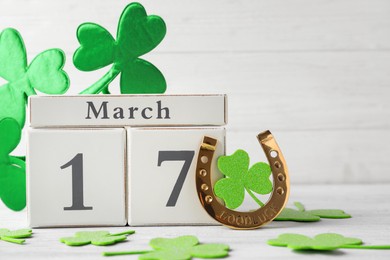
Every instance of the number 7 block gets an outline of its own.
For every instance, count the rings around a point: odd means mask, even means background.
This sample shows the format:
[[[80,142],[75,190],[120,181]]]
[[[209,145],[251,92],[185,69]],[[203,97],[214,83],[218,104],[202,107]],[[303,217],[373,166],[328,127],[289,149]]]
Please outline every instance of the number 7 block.
[[[195,174],[197,155],[203,136],[207,135],[217,139],[219,143],[212,164],[214,182],[221,177],[216,166],[218,156],[225,154],[225,129],[221,127],[211,128],[202,127],[194,128],[177,128],[162,127],[158,128],[127,128],[128,142],[128,221],[129,225],[143,225],[212,224],[217,224],[204,210],[199,202],[195,184]]]

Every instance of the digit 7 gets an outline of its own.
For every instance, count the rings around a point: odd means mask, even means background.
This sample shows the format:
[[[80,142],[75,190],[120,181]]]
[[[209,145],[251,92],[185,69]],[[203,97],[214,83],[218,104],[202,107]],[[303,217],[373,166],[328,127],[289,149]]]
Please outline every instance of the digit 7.
[[[186,150],[182,151],[159,151],[158,157],[158,161],[157,166],[161,166],[162,162],[167,161],[184,161],[184,163],[177,180],[174,186],[170,196],[166,205],[166,207],[173,207],[175,206],[182,188],[190,167],[195,153],[195,151],[191,151]]]

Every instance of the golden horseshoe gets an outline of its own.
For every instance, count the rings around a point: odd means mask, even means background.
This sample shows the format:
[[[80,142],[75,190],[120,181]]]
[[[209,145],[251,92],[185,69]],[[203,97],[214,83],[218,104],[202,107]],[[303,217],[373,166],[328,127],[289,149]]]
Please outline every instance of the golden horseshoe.
[[[271,169],[273,178],[273,189],[271,197],[264,206],[254,211],[246,212],[240,212],[228,209],[218,201],[213,191],[213,186],[211,182],[211,165],[213,157],[217,144],[217,140],[213,138],[205,136],[201,145],[198,157],[196,171],[196,184],[198,196],[203,207],[211,217],[222,224],[234,229],[255,229],[272,221],[282,210],[286,204],[289,196],[289,177],[286,163],[281,151],[270,131],[266,131],[258,134],[257,138],[265,153]]]

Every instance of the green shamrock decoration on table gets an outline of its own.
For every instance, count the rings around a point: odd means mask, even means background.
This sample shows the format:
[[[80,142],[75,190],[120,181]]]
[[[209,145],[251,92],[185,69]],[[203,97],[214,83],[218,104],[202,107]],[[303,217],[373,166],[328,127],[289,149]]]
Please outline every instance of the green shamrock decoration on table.
[[[278,238],[269,240],[266,242],[270,245],[275,246],[287,247],[296,250],[306,250],[329,251],[334,250],[342,248],[349,249],[390,249],[390,245],[363,245],[362,239],[356,238],[345,237],[339,234],[333,233],[326,233],[317,235],[313,238],[304,235],[298,234],[294,234],[286,233],[278,236]]]
[[[227,177],[217,181],[213,188],[216,195],[224,200],[227,208],[234,209],[240,206],[244,202],[245,190],[261,207],[265,205],[257,198],[253,192],[260,194],[269,194],[273,188],[272,182],[270,180],[271,170],[268,164],[261,162],[256,163],[250,169],[249,166],[250,161],[248,154],[243,150],[237,150],[235,153],[229,156],[220,156],[218,159],[218,169]]]
[[[126,240],[127,236],[136,233],[132,230],[127,231],[115,234],[111,234],[106,231],[86,231],[76,232],[74,237],[66,237],[60,238],[60,242],[61,242],[69,246],[81,246],[91,244],[98,246],[103,246],[110,245]]]
[[[0,240],[1,240],[18,244],[23,244],[25,241],[26,240],[21,238],[27,238],[32,236],[32,230],[30,229],[21,229],[13,231],[11,231],[8,229],[0,229]]]
[[[299,202],[295,202],[294,205],[298,208],[296,209],[288,208],[284,208],[280,214],[273,220],[278,221],[286,221],[309,222],[313,222],[318,221],[322,218],[331,218],[336,219],[349,218],[352,216],[346,213],[342,210],[336,209],[324,209],[310,210],[306,211],[303,205]]]
[[[157,93],[164,93],[166,89],[166,83],[163,75],[156,67],[147,61],[139,58],[153,49],[162,41],[166,33],[166,25],[161,17],[154,15],[147,15],[143,6],[138,3],[130,3],[124,10],[119,20],[116,41],[113,37],[107,30],[98,24],[90,23],[85,23],[80,25],[77,31],[77,36],[80,46],[76,51],[73,58],[74,65],[80,70],[85,71],[91,71],[99,69],[111,64],[113,64],[110,70],[98,81],[90,87],[80,94],[88,94],[109,93],[108,88],[109,84],[120,74],[120,89],[122,94]]]
[[[103,255],[106,256],[124,255],[139,254],[143,254],[139,256],[139,260],[189,260],[193,258],[221,258],[225,257],[229,255],[229,246],[224,244],[199,244],[198,238],[194,236],[182,236],[170,239],[166,238],[155,238],[150,241],[150,246],[155,250],[151,251],[136,251],[114,252],[104,252]]]
[[[9,155],[16,147],[20,141],[21,137],[21,129],[17,121],[12,118],[6,118],[1,120],[0,121],[0,198],[7,207],[15,211],[22,210],[26,205],[26,186],[25,161],[17,157]]]
[[[15,119],[22,128],[25,122],[25,113],[27,101],[26,97],[37,94],[35,90],[48,94],[60,94],[65,93],[69,86],[69,80],[67,75],[62,69],[65,62],[65,56],[62,50],[58,49],[49,49],[37,55],[29,65],[27,63],[27,58],[25,46],[22,38],[17,30],[9,28],[2,31],[0,35],[0,76],[9,82],[0,87],[0,118],[10,117]]]

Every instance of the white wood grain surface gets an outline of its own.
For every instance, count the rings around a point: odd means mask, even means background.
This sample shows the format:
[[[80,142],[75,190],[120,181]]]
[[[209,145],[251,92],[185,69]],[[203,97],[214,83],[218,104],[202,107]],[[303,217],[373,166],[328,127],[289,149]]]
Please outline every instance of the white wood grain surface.
[[[286,155],[294,183],[375,183],[390,182],[390,161],[387,157],[390,147],[390,28],[390,0],[238,0],[232,1],[146,0],[141,2],[149,13],[161,15],[167,23],[168,31],[166,38],[146,59],[154,63],[165,74],[168,84],[168,93],[227,93],[229,97],[228,153],[239,147],[255,152],[259,148],[253,135],[266,128],[273,131]],[[57,47],[64,49],[67,55],[66,70],[70,76],[72,83],[69,93],[77,93],[97,80],[108,68],[89,73],[77,71],[72,64],[72,55],[78,44],[75,34],[79,24],[89,21],[98,23],[107,28],[115,35],[118,18],[123,9],[129,1],[89,0],[80,1],[24,0],[0,0],[0,28],[13,27],[18,29],[24,37],[31,60],[37,53],[48,48]],[[15,153],[24,153],[25,140]],[[112,88],[115,92],[118,82],[114,81]]]
[[[290,206],[295,201],[301,201],[308,209],[329,208],[336,208],[344,210],[352,215],[352,219],[323,219],[316,223],[273,222],[269,225],[261,229],[249,231],[238,231],[219,226],[213,226],[193,227],[189,226],[167,227],[126,227],[92,228],[33,229],[33,238],[27,240],[25,245],[18,245],[0,241],[0,259],[7,259],[104,259],[100,254],[104,251],[123,251],[149,249],[148,244],[151,238],[160,237],[170,238],[183,235],[196,235],[203,243],[225,243],[231,246],[230,259],[328,259],[342,256],[342,259],[368,259],[387,260],[390,256],[390,250],[351,250],[346,249],[325,253],[308,252],[304,253],[296,253],[287,248],[273,247],[266,244],[266,240],[274,238],[283,233],[297,233],[312,236],[321,233],[339,233],[347,236],[360,238],[367,244],[390,244],[389,234],[390,230],[390,212],[388,199],[390,185],[293,185],[290,200]],[[79,230],[108,230],[112,232],[124,231],[128,229],[136,229],[136,234],[129,237],[128,241],[108,247],[85,246],[81,247],[69,247],[59,242],[59,238],[72,235]],[[26,227],[26,212],[14,213],[0,205],[0,216],[1,227],[14,229]],[[111,259],[137,259],[137,256],[118,256]]]

